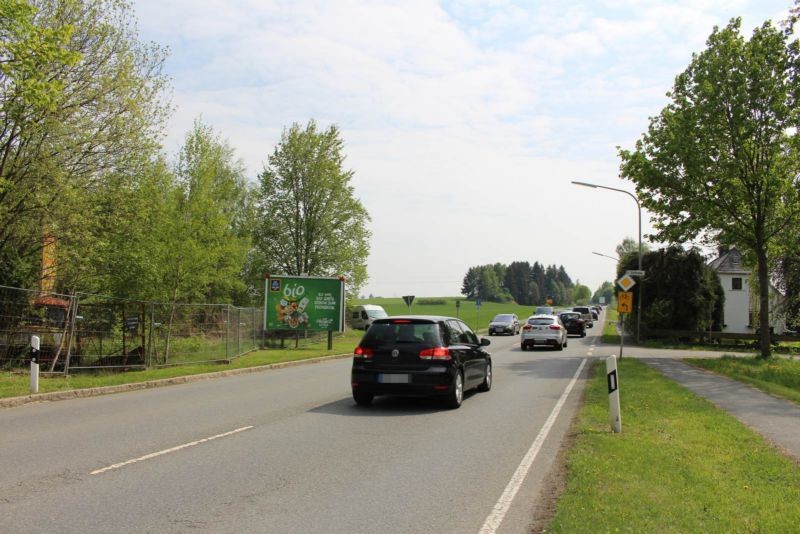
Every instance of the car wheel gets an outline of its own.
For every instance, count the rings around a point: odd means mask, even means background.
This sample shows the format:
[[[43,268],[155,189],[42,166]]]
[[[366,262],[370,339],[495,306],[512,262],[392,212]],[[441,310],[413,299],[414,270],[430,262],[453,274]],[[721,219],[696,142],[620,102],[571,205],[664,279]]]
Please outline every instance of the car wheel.
[[[492,366],[491,361],[487,361],[486,373],[484,380],[478,387],[478,391],[482,392],[486,392],[490,390],[492,386]]]
[[[584,337],[586,337],[586,333],[584,330],[582,333],[581,331],[581,335],[582,339]]]
[[[353,397],[355,401],[358,405],[365,406],[371,404],[372,400],[373,400],[374,396],[373,394],[357,391],[353,391]]]
[[[565,338],[563,346],[564,348],[568,347],[568,340],[569,339]]]
[[[557,346],[555,347],[557,351],[562,351],[565,345],[559,342]]]
[[[457,409],[461,406],[463,399],[463,377],[461,371],[458,371],[454,380],[454,384],[452,390],[448,395],[446,399],[447,406],[453,409]]]
[[[523,343],[521,343],[521,350],[523,351],[527,351],[527,345]]]

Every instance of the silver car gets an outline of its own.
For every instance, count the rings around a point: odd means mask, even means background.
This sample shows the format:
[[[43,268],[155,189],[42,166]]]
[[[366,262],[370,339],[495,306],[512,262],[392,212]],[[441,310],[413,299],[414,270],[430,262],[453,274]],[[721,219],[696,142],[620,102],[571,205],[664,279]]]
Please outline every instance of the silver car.
[[[518,334],[520,330],[520,326],[518,318],[516,314],[497,314],[489,324],[488,331],[489,335],[500,334],[507,334],[514,335]]]
[[[521,329],[520,340],[522,350],[526,350],[539,346],[550,346],[560,351],[567,347],[568,341],[567,331],[560,318],[555,315],[547,315],[542,314],[529,317]]]

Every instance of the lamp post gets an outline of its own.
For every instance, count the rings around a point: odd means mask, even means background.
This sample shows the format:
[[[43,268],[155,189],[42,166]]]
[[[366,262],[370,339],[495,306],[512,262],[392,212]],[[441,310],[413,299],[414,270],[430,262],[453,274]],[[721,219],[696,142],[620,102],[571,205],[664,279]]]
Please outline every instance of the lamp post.
[[[631,197],[636,203],[638,210],[638,270],[642,271],[642,233],[641,210],[641,206],[637,196],[628,191],[601,185],[578,181],[572,181],[573,184],[591,188],[600,188],[623,193]],[[641,285],[639,288],[639,295],[637,307],[637,321],[636,340],[638,345],[640,339],[641,307],[642,306],[641,289]]]
[[[620,258],[612,256],[593,251],[592,254],[593,254],[607,258],[618,262]]]

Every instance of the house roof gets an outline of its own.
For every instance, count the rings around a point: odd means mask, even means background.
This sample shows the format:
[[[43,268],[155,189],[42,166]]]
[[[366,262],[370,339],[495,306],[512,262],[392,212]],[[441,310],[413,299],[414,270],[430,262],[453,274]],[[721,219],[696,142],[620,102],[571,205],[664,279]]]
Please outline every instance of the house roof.
[[[719,273],[744,274],[749,274],[750,270],[742,265],[742,258],[740,252],[734,248],[723,253],[717,258],[709,263],[710,267]]]

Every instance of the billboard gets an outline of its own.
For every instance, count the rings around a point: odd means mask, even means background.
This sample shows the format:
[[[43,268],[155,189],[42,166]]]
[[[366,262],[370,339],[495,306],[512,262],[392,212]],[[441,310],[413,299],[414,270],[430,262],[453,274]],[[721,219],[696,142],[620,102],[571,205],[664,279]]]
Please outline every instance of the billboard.
[[[344,331],[344,279],[295,276],[268,276],[266,278],[264,324],[265,330],[301,330]]]

